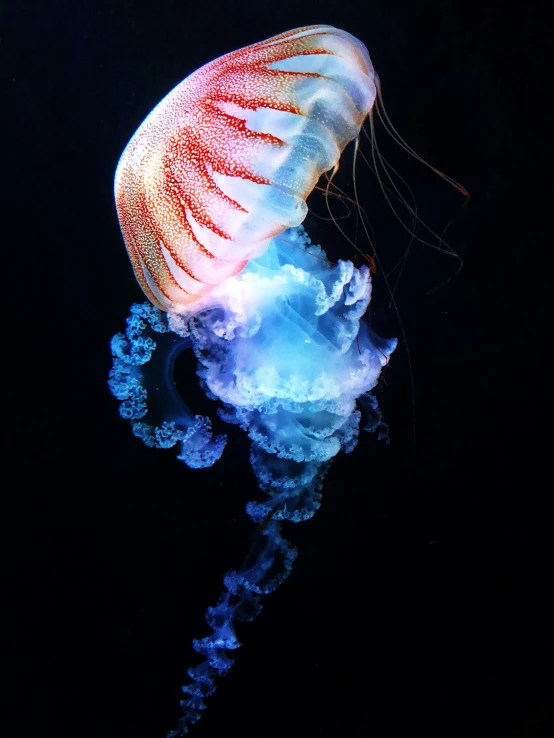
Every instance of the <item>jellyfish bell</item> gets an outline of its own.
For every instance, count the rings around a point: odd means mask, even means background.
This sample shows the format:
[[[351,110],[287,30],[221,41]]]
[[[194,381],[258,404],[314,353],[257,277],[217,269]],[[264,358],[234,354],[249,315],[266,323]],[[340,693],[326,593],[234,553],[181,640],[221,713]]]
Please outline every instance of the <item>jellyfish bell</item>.
[[[175,87],[146,118],[122,153],[115,175],[115,198],[121,230],[137,278],[148,299],[161,310],[187,313],[196,308],[194,303],[213,292],[215,287],[242,271],[250,259],[262,255],[273,237],[302,223],[307,213],[306,199],[323,173],[336,168],[342,151],[357,136],[374,103],[377,82],[366,47],[351,34],[331,26],[315,25],[290,31],[223,56],[203,66]]]

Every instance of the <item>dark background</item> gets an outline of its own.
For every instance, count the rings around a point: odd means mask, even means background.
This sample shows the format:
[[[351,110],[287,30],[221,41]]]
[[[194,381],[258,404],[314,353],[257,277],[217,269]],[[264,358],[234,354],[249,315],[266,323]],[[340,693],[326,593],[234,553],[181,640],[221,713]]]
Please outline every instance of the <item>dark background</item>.
[[[5,641],[16,722],[1,731],[11,738],[160,738],[177,723],[179,686],[196,659],[189,642],[205,633],[204,610],[218,598],[223,573],[242,560],[252,528],[243,506],[259,495],[248,462],[248,443],[234,428],[224,458],[210,470],[189,471],[168,451],[149,451],[130,432],[106,386],[110,336],[123,328],[131,302],[142,299],[122,243],[112,199],[113,172],[123,147],[148,112],[174,85],[200,65],[228,51],[300,25],[328,22],[356,34],[367,46],[379,74],[389,115],[409,144],[435,166],[463,183],[472,196],[466,208],[458,194],[379,135],[383,151],[409,182],[424,220],[439,231],[454,217],[446,239],[464,258],[464,269],[448,283],[458,264],[430,248],[414,247],[396,294],[399,314],[390,309],[382,274],[376,274],[373,316],[383,334],[398,335],[400,315],[411,357],[411,371],[404,345],[395,352],[378,394],[392,436],[390,447],[364,435],[353,455],[337,457],[325,485],[323,505],[313,519],[285,531],[300,549],[291,577],[266,603],[261,617],[238,633],[245,644],[198,726],[195,735],[282,736],[406,738],[472,736],[516,738],[552,736],[554,714],[553,639],[549,383],[551,222],[548,116],[551,91],[547,4],[444,0],[227,2],[24,0],[0,8],[3,94],[3,281],[6,301],[2,350],[6,461],[2,484]],[[358,166],[359,199],[372,216],[380,256],[390,265],[403,253],[409,236],[390,216],[368,169]],[[315,237],[336,254],[352,255],[336,230],[311,217]],[[195,410],[213,413],[196,389],[193,363],[181,365],[183,390]]]

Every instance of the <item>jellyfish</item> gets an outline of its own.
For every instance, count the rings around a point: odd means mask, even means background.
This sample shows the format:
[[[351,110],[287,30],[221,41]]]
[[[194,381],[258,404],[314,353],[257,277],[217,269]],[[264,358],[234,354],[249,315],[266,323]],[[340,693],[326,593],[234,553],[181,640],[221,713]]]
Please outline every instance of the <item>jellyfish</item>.
[[[282,534],[283,525],[309,519],[320,505],[324,477],[334,456],[354,450],[361,426],[386,440],[387,434],[373,390],[397,342],[377,337],[364,318],[371,298],[370,270],[344,259],[330,264],[322,247],[312,244],[302,224],[308,210],[306,200],[323,173],[336,169],[343,149],[356,138],[376,99],[376,77],[366,47],[351,34],[325,24],[295,29],[220,57],[197,70],[171,91],[146,118],[124,150],[115,174],[115,199],[122,234],[137,279],[149,302],[133,305],[125,333],[116,334],[111,343],[113,362],[108,383],[135,435],[151,447],[179,449],[178,458],[191,468],[211,467],[223,454],[227,437],[213,433],[209,418],[193,414],[185,403],[187,388],[177,391],[173,375],[176,356],[190,348],[196,357],[198,381],[224,421],[240,426],[251,440],[250,461],[264,499],[249,502],[245,509],[255,525],[252,544],[243,562],[224,576],[221,598],[206,611],[208,634],[192,642],[202,661],[188,670],[190,682],[183,687],[182,716],[167,738],[186,734],[205,708],[205,700],[233,664],[232,652],[239,647],[235,624],[254,619],[262,609],[262,599],[287,577],[297,552]]]

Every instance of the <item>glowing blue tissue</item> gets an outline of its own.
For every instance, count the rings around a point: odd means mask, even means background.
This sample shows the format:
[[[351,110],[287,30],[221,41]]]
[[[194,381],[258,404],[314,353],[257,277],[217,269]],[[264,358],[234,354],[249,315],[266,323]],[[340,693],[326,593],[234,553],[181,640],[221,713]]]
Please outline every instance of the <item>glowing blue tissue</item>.
[[[168,315],[149,305],[134,305],[125,333],[112,339],[113,366],[110,375],[110,390],[121,403],[120,414],[132,423],[133,432],[149,445],[164,448],[180,443],[179,459],[194,468],[210,466],[222,456],[226,437],[212,435],[209,419],[191,414],[175,386],[172,373],[177,354],[191,346],[198,362],[197,372],[204,391],[219,404],[218,414],[227,422],[239,425],[252,441],[250,460],[265,499],[247,504],[247,512],[258,527],[250,552],[241,566],[224,577],[225,589],[217,605],[206,611],[210,634],[192,643],[204,661],[188,671],[191,683],[184,688],[183,713],[178,729],[167,734],[169,738],[186,733],[205,707],[203,700],[215,691],[215,678],[226,673],[233,662],[228,653],[239,647],[234,628],[236,621],[252,620],[261,611],[260,596],[274,590],[288,574],[297,551],[281,536],[281,520],[300,521],[310,518],[319,507],[323,478],[338,451],[351,452],[357,443],[362,406],[369,419],[366,428],[387,438],[375,397],[370,394],[397,343],[395,339],[378,339],[363,319],[371,297],[370,271],[344,260],[332,266],[319,246],[312,246],[301,225],[274,238],[263,255],[251,261],[243,271],[194,304],[194,315]]]

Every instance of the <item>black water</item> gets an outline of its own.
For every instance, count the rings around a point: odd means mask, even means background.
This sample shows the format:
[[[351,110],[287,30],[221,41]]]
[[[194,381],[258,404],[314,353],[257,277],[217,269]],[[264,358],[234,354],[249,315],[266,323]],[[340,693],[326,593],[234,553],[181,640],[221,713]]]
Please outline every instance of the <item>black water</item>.
[[[230,447],[214,468],[195,472],[180,465],[172,451],[150,451],[133,438],[106,386],[110,336],[122,329],[131,302],[142,299],[122,244],[112,198],[112,176],[122,148],[144,117],[169,89],[198,66],[231,50],[293,27],[318,22],[344,27],[365,42],[380,75],[387,111],[408,143],[433,165],[461,182],[471,195],[470,202],[393,146],[380,131],[381,149],[410,184],[424,220],[439,231],[454,217],[445,239],[464,258],[463,270],[451,281],[459,262],[424,246],[414,246],[396,292],[398,313],[393,309],[379,268],[375,277],[374,326],[385,335],[399,335],[399,315],[412,361],[401,346],[393,356],[378,395],[390,428],[390,447],[364,436],[354,454],[337,458],[326,482],[322,507],[315,517],[288,532],[300,551],[290,579],[268,599],[260,619],[239,631],[244,645],[194,733],[199,737],[216,735],[405,738],[540,738],[552,734],[554,715],[551,495],[550,314],[551,186],[547,160],[551,147],[546,122],[550,95],[547,3],[411,2],[405,0],[196,3],[175,0],[15,1],[1,6],[0,27],[6,89],[3,108],[2,244],[6,303],[2,347],[6,466],[2,484],[4,535],[4,636],[15,717],[2,731],[11,738],[162,738],[178,718],[179,687],[195,659],[189,641],[205,632],[203,613],[218,597],[222,574],[242,560],[252,531],[243,506],[259,494],[248,465],[248,443],[238,429],[231,429]],[[371,216],[384,265],[391,267],[410,238],[389,214],[368,168],[358,164],[359,199]],[[352,254],[333,226],[311,217],[312,234],[337,256]],[[207,412],[190,363],[180,373],[200,412]],[[325,214],[322,199],[313,201],[314,212]]]

